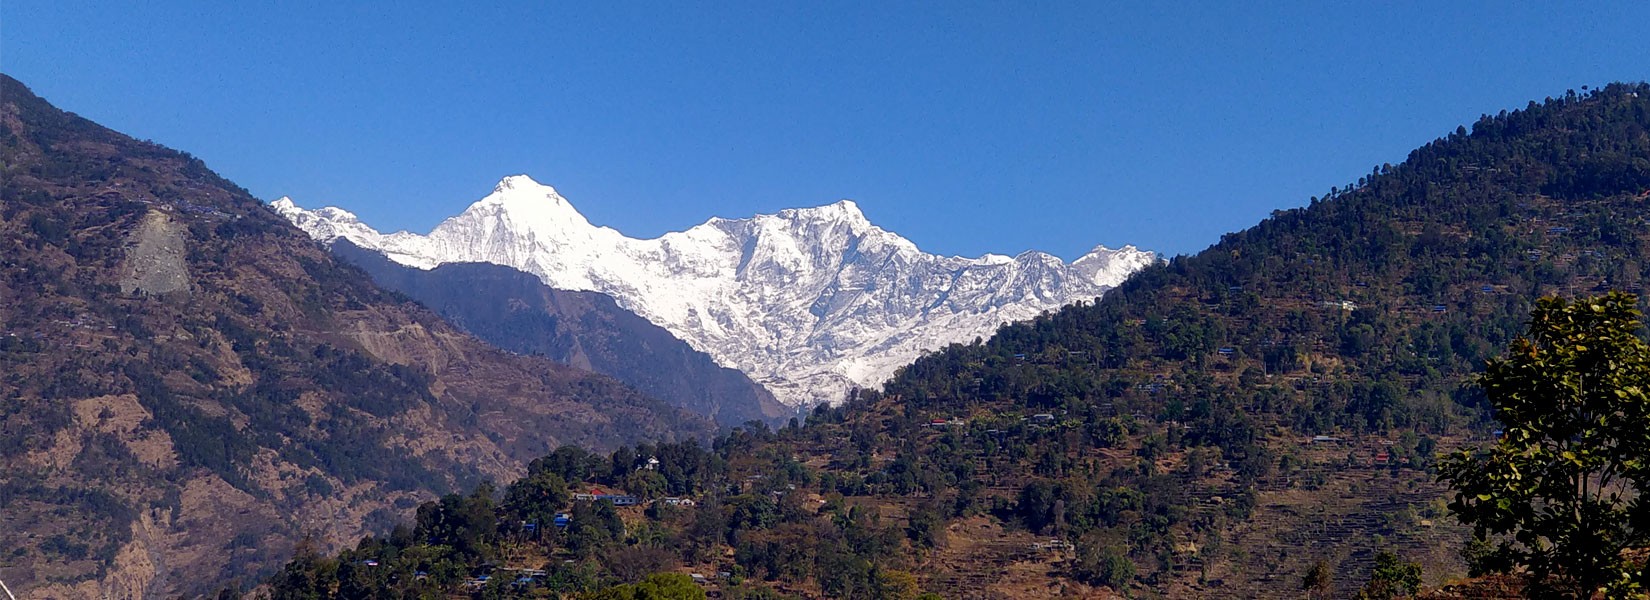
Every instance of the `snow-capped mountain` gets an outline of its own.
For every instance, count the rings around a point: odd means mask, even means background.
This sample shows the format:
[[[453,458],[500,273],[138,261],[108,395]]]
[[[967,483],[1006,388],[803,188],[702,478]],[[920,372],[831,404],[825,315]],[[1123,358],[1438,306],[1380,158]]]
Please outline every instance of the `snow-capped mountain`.
[[[1101,246],[1069,264],[1044,252],[1026,252],[1014,257],[990,255],[975,259],[926,254],[906,239],[871,224],[851,200],[742,219],[713,219],[696,227],[650,239],[630,238],[611,228],[593,226],[554,189],[521,175],[504,178],[491,193],[425,235],[402,232],[384,235],[340,208],[302,209],[285,197],[274,202],[271,208],[324,243],[341,237],[406,265],[427,269],[443,263],[482,262],[509,266],[536,275],[554,288],[602,292],[727,365],[744,371],[791,407],[841,401],[854,386],[875,386],[927,350],[991,335],[1001,323],[1025,319],[1075,301],[1090,301],[1160,257],[1129,245],[1117,250]]]

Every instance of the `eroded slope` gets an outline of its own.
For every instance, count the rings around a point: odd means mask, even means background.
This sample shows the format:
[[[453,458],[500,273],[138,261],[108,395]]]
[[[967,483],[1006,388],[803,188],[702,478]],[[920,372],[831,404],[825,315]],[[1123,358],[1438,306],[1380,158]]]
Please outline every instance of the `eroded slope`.
[[[495,349],[453,328],[414,302],[375,288],[361,271],[335,263],[325,250],[191,156],[115,133],[53,107],[8,77],[0,87],[0,415],[0,520],[0,575],[15,589],[36,597],[156,596],[201,590],[196,587],[254,575],[286,558],[299,535],[312,535],[325,544],[344,542],[393,520],[431,493],[517,475],[526,460],[565,442],[593,447],[708,435],[711,425],[601,376]]]

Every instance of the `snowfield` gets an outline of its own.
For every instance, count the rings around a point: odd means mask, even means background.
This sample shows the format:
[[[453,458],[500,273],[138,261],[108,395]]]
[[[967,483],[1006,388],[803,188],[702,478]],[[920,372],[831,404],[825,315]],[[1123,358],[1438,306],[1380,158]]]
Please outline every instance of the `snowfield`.
[[[272,203],[273,209],[315,238],[328,243],[341,237],[408,266],[428,269],[447,262],[484,262],[512,267],[535,275],[554,288],[602,292],[728,366],[744,371],[793,408],[841,401],[852,387],[878,387],[899,367],[942,345],[990,336],[1002,323],[1026,319],[1076,301],[1092,301],[1136,271],[1162,259],[1129,245],[1116,250],[1100,246],[1069,264],[1049,254],[1032,251],[1013,257],[991,254],[975,259],[926,254],[906,239],[871,224],[851,200],[742,219],[714,219],[690,229],[650,239],[630,238],[611,228],[593,226],[557,191],[522,174],[504,178],[490,194],[424,235],[402,232],[384,235],[338,207],[304,210],[285,197]]]

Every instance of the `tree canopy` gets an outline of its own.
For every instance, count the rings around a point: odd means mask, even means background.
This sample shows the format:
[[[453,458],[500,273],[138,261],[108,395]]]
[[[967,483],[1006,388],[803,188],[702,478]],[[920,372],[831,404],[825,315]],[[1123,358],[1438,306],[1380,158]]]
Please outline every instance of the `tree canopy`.
[[[1492,448],[1457,452],[1440,465],[1440,477],[1457,491],[1449,508],[1481,537],[1497,541],[1492,557],[1530,570],[1534,592],[1587,596],[1603,588],[1615,595],[1643,589],[1646,575],[1623,558],[1621,550],[1650,544],[1650,510],[1640,495],[1650,478],[1650,346],[1640,336],[1641,322],[1636,297],[1623,292],[1569,302],[1558,298],[1542,298],[1532,312],[1528,334],[1514,341],[1505,356],[1491,361],[1479,380],[1505,430]]]

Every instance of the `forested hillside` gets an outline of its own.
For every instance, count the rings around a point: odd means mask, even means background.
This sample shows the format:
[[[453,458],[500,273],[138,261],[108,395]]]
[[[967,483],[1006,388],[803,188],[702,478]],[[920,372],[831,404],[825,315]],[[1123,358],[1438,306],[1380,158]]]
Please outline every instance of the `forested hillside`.
[[[1031,527],[1055,522],[1055,503],[1063,504],[1068,537],[1079,545],[1124,549],[1147,587],[1233,585],[1274,590],[1321,558],[1329,561],[1345,589],[1362,581],[1375,551],[1388,548],[1427,564],[1435,578],[1459,567],[1437,548],[1457,550],[1463,539],[1438,532],[1445,522],[1427,468],[1437,448],[1485,440],[1494,432],[1480,394],[1466,379],[1519,333],[1534,298],[1611,289],[1640,290],[1647,253],[1646,222],[1650,210],[1650,87],[1620,84],[1491,116],[1412,152],[1401,165],[1381,165],[1354,183],[1222,240],[1204,252],[1143,271],[1095,306],[1079,306],[1001,331],[988,343],[948,349],[917,362],[891,381],[886,392],[919,413],[979,415],[1014,410],[1057,413],[1068,424],[1065,434],[1032,447],[1017,465],[1038,467],[1047,478],[1025,484],[1016,509]],[[1101,489],[1151,489],[1155,485],[1181,486],[1157,517],[1116,520]],[[1094,459],[1120,427],[1133,460]],[[1215,517],[1205,509],[1211,494],[1227,500]],[[934,466],[956,464],[956,458],[940,456]]]
[[[0,75],[0,527],[0,570],[11,587],[27,597],[151,597],[197,591],[220,580],[257,577],[289,557],[296,539],[311,533],[325,545],[390,526],[423,500],[488,479],[513,480],[530,459],[567,443],[611,450],[621,444],[709,436],[714,426],[602,376],[497,350],[455,329],[418,304],[374,287],[363,272],[340,263],[237,186],[217,176],[194,157],[114,132],[51,106],[14,79]]]
[[[1299,597],[1306,574],[1345,597],[1367,580],[1380,552],[1387,568],[1418,562],[1429,582],[1466,573],[1472,553],[1466,532],[1449,520],[1430,466],[1438,450],[1490,440],[1496,427],[1469,377],[1519,333],[1534,298],[1615,289],[1640,291],[1650,243],[1650,86],[1617,84],[1492,115],[1311,201],[1223,239],[1204,252],[1147,269],[1093,305],[1079,305],[1001,330],[990,340],[947,348],[904,368],[883,390],[813,414],[803,427],[736,432],[696,459],[652,447],[582,462],[552,455],[495,501],[491,489],[424,508],[418,524],[334,560],[310,555],[292,564],[278,589],[337,593],[343,577],[380,592],[422,586],[456,592],[503,568],[545,569],[472,584],[472,590],[525,594],[590,590],[639,578],[636,567],[729,574],[705,584],[737,598],[781,593],[809,597],[911,597],[918,588],[960,598],[1070,597],[1116,591],[1155,597]],[[614,485],[638,496],[645,509],[528,492],[561,486]],[[468,514],[471,545],[454,544],[447,515]],[[368,559],[412,573],[447,564],[419,579],[361,567]],[[569,511],[566,531],[542,526],[542,517]],[[695,507],[650,500],[666,496],[694,498]]]

